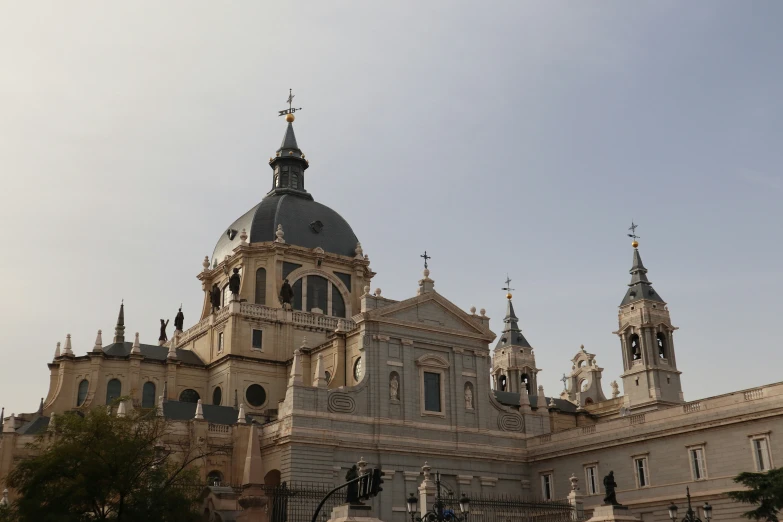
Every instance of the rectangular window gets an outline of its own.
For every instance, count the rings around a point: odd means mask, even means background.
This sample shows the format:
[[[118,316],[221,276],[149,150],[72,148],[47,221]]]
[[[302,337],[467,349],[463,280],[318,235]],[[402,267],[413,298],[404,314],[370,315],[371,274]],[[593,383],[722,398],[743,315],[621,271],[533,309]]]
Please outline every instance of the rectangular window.
[[[218,353],[222,352],[224,347],[224,334],[225,333],[221,332],[218,335]]]
[[[766,437],[758,437],[752,439],[752,444],[755,462],[756,466],[756,470],[760,472],[769,470],[771,467],[771,461],[769,452],[768,441]]]
[[[698,448],[691,448],[689,451],[691,466],[693,480],[702,480],[706,478],[706,468],[704,456],[704,449],[700,447]]]
[[[553,476],[551,473],[541,474],[542,496],[544,500],[553,500],[554,496],[553,485]]]
[[[639,458],[634,458],[634,464],[636,473],[637,487],[641,488],[649,486],[648,463],[646,456]]]
[[[598,477],[597,466],[588,466],[585,468],[586,476],[587,491],[588,495],[594,495],[598,493]]]
[[[424,372],[424,401],[425,411],[437,412],[441,412],[441,406],[440,373]]]
[[[254,329],[252,331],[252,348],[260,350],[262,347],[262,330]]]

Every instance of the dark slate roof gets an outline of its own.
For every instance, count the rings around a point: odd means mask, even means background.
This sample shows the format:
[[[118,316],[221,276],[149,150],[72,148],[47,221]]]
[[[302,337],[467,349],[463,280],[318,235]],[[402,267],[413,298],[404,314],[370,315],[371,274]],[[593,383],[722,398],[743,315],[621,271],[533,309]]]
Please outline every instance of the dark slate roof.
[[[515,392],[509,392],[493,390],[496,398],[500,403],[507,406],[516,407],[520,407],[520,394]],[[576,405],[567,400],[556,398],[554,400],[555,404],[560,411],[571,413],[576,413]],[[537,408],[538,406],[537,402],[538,396],[534,395],[529,395],[528,398],[532,408]],[[544,407],[548,407],[551,398],[547,397]]]
[[[228,229],[240,231],[245,228],[249,236],[250,243],[275,241],[277,225],[282,224],[286,243],[307,248],[320,247],[326,252],[347,256],[354,256],[358,239],[350,226],[345,219],[332,209],[313,200],[302,198],[292,194],[267,196],[257,205],[229,226]],[[231,254],[241,241],[238,234],[232,239],[224,232],[218,241],[213,253],[212,259],[221,262],[225,256]],[[323,226],[318,233],[310,225],[319,220]]]
[[[36,416],[16,430],[17,433],[21,435],[35,435],[45,432],[49,424],[50,418],[39,415]]]
[[[629,287],[620,305],[622,306],[644,299],[664,303],[664,301],[652,287],[652,283],[647,278],[647,271],[642,262],[638,249],[634,248],[633,263],[630,273],[632,277]]]
[[[304,171],[308,168],[308,164],[298,146],[292,124],[289,122],[280,148],[270,163],[271,168],[294,169],[298,173],[300,182],[297,188],[283,184],[276,186],[273,180],[271,190],[261,202],[235,221],[223,232],[214,249],[212,260],[219,263],[241,243],[240,234],[243,228],[248,234],[250,243],[275,241],[277,226],[282,224],[285,243],[312,249],[320,246],[325,252],[354,257],[358,240],[348,223],[336,212],[328,207],[313,200],[312,196],[304,187]]]
[[[141,355],[148,359],[162,361],[166,361],[168,354],[168,348],[164,346],[140,344],[140,349]],[[129,357],[133,342],[125,342],[123,343],[116,343],[103,347],[103,351],[107,356]],[[200,366],[206,366],[193,351],[182,349],[176,349],[177,359],[186,364]]]
[[[220,424],[231,425],[236,423],[239,412],[232,407],[202,404],[204,419],[214,424]],[[167,419],[176,420],[190,420],[194,418],[197,405],[196,403],[176,401],[169,400],[163,403],[163,409],[164,415]],[[246,419],[249,424],[252,420],[252,416],[246,414]]]
[[[496,349],[508,346],[515,346],[531,348],[531,346],[522,333],[518,325],[518,318],[516,317],[511,299],[507,299],[507,312],[504,321],[504,327],[502,332],[496,345]]]

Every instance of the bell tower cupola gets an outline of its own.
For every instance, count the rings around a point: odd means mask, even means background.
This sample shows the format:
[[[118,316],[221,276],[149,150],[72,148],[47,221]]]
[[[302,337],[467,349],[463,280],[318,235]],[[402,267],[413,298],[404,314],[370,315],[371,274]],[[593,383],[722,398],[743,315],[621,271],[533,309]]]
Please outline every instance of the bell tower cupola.
[[[537,375],[539,370],[536,366],[533,348],[522,333],[513,307],[511,289],[509,285],[511,280],[507,278],[506,285],[507,310],[504,320],[503,330],[494,351],[492,373],[492,377],[495,390],[503,392],[520,393],[520,404],[529,404],[529,396],[536,396],[538,388]]]
[[[684,401],[680,380],[680,371],[677,370],[673,334],[677,328],[672,325],[667,304],[655,290],[647,277],[647,270],[642,262],[635,233],[636,225],[632,225],[633,249],[633,259],[630,273],[632,277],[625,295],[620,305],[618,314],[619,330],[613,333],[618,335],[621,343],[624,371],[622,375],[625,406],[632,409],[656,409],[662,406],[678,404]]]
[[[294,112],[301,109],[292,108],[293,94],[288,95],[289,110],[280,111],[280,116],[285,115],[288,125],[280,147],[276,152],[274,157],[270,158],[269,164],[273,171],[273,181],[272,188],[266,196],[288,194],[312,200],[312,196],[305,190],[304,173],[310,163],[305,159],[305,155],[299,147],[294,132],[293,123],[295,119]]]

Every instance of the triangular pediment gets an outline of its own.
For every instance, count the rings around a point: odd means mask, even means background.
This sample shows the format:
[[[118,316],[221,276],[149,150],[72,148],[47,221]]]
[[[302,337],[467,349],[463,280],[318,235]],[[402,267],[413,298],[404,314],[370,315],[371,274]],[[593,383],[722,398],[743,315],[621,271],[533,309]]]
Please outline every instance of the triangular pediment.
[[[483,326],[477,318],[463,311],[458,307],[436,292],[426,292],[428,293],[379,309],[369,312],[370,317],[380,321],[414,325],[420,328],[430,328],[434,330],[457,332],[462,332],[468,335],[494,339],[495,335],[489,328]]]

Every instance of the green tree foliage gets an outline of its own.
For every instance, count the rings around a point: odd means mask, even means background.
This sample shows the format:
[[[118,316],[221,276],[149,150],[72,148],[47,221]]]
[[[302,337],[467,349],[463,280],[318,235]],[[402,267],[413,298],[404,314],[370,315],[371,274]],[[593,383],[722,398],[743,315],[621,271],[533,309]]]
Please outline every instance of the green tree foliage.
[[[197,470],[192,465],[209,454],[202,450],[203,441],[194,441],[190,431],[169,438],[172,425],[152,412],[135,411],[124,417],[111,416],[104,408],[97,408],[83,415],[67,414],[57,416],[55,432],[40,436],[31,448],[31,456],[19,462],[9,475],[7,484],[20,494],[10,507],[13,512],[10,519],[20,522],[143,521],[189,522],[199,520],[196,510],[197,496],[200,492]],[[186,423],[179,428],[189,430]]]
[[[779,522],[778,513],[783,507],[783,468],[777,468],[762,473],[744,472],[735,477],[734,481],[746,487],[748,489],[728,493],[733,500],[744,503],[756,505],[756,508],[743,514],[747,519],[771,522]]]

